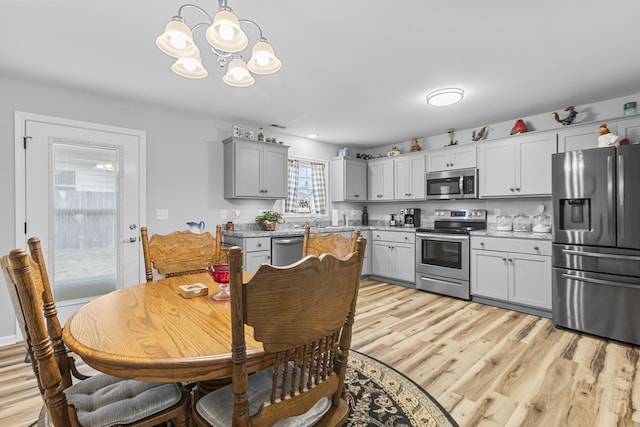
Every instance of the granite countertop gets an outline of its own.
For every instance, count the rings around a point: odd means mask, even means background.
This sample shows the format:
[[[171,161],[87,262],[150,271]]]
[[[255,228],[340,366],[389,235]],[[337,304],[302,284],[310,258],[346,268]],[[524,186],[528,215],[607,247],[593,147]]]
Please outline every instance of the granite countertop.
[[[285,227],[278,227],[273,231],[266,231],[258,229],[250,229],[236,230],[232,232],[223,230],[222,234],[225,236],[242,238],[263,237],[273,237],[302,236],[304,233],[304,226],[296,228],[294,227],[283,228]],[[396,227],[380,225],[375,225],[367,226],[357,225],[355,226],[342,226],[312,227],[310,231],[312,234],[319,233],[334,233],[347,232],[356,230],[376,230],[415,233],[416,228],[404,227]]]
[[[490,228],[486,230],[481,230],[471,231],[469,235],[474,236],[500,237],[509,238],[522,238],[527,239],[548,240],[552,240],[552,233],[538,233],[534,232],[512,231],[498,231],[495,229]]]

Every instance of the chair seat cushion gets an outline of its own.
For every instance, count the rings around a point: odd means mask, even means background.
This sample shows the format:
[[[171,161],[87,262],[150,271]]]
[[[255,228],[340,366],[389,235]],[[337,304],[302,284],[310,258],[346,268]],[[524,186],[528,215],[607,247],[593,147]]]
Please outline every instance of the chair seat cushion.
[[[155,383],[124,379],[104,374],[98,374],[71,386],[64,391],[68,403],[76,407],[78,420],[83,427],[105,427],[117,424],[128,424],[157,413],[176,404],[182,398],[182,392],[178,384],[168,383]]]
[[[196,411],[210,424],[216,426],[232,426],[233,398],[232,385],[230,384],[200,398],[196,405]],[[249,402],[249,415],[255,415],[259,409],[262,403],[269,400],[271,391],[272,369],[266,369],[249,376],[248,398]],[[286,418],[276,423],[273,427],[290,427],[313,426],[328,411],[331,405],[331,400],[327,397],[323,397],[313,407],[303,414]]]

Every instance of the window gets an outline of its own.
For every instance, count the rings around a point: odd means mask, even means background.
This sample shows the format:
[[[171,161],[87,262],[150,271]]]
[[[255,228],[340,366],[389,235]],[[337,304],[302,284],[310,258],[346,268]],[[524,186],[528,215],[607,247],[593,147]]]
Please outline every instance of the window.
[[[327,167],[326,163],[299,159],[289,159],[288,164],[288,196],[285,202],[285,213],[294,214],[326,214],[327,207],[326,196],[326,171]]]

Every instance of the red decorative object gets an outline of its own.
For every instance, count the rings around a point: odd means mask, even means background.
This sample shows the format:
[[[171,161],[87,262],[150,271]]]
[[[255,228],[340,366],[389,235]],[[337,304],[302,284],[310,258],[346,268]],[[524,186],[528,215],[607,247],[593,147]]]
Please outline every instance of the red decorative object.
[[[525,123],[522,119],[518,119],[513,127],[511,131],[511,135],[523,133],[527,133],[528,129]]]
[[[229,274],[229,264],[216,264],[206,267],[207,270],[215,282],[219,283],[220,291],[212,297],[213,299],[219,301],[226,301],[230,299],[229,288],[228,284],[230,279]]]
[[[207,270],[215,282],[220,283],[229,283],[229,268],[228,264],[216,264],[207,267]]]

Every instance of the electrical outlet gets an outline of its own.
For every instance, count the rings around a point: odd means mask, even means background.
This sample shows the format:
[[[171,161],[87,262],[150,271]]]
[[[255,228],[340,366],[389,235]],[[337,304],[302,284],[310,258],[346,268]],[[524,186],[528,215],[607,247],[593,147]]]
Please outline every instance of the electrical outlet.
[[[169,219],[169,214],[168,209],[157,209],[156,212],[156,219],[159,220],[165,220]]]
[[[227,210],[223,209],[221,210],[220,211],[220,218],[223,219],[227,219]]]
[[[233,209],[232,212],[232,218],[234,218],[235,219],[240,217],[240,210],[236,209]]]
[[[353,218],[355,218],[357,215],[357,211],[355,210],[351,210],[350,212],[350,216]]]

